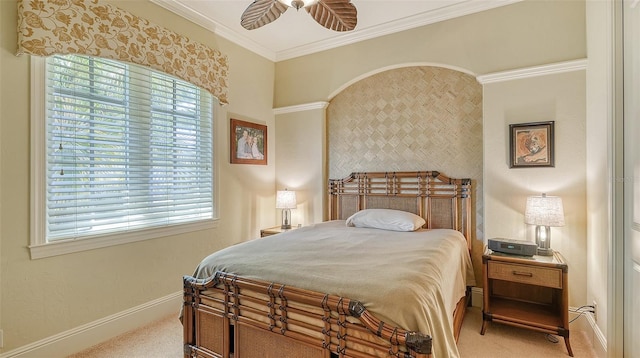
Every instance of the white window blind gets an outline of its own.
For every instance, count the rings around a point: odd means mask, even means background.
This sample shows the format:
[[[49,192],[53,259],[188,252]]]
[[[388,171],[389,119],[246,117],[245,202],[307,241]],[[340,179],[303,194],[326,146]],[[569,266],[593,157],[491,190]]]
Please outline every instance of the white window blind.
[[[212,219],[214,214],[213,181],[213,97],[207,92],[189,83],[144,67],[116,61],[84,56],[68,55],[48,57],[46,68],[46,175],[46,237],[48,242],[172,225]]]

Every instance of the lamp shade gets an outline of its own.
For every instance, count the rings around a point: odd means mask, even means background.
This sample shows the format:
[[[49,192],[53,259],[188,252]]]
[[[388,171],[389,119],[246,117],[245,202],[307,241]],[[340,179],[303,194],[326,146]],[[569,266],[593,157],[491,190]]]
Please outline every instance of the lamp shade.
[[[560,197],[552,196],[546,196],[546,194],[542,194],[541,196],[531,196],[527,198],[525,213],[525,223],[527,224],[544,226],[557,227],[565,225],[562,199]]]
[[[281,209],[293,209],[297,207],[296,195],[294,191],[283,190],[285,191],[277,191],[276,200],[276,208]]]

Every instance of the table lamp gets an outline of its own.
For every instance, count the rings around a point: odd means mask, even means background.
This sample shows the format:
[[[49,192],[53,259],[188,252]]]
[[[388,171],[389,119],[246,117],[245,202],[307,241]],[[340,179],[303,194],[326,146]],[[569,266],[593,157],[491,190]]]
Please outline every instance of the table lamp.
[[[549,256],[553,254],[553,250],[550,247],[550,227],[558,227],[565,226],[562,198],[554,196],[548,196],[544,193],[540,196],[531,196],[527,198],[525,213],[525,224],[536,225],[535,236],[538,247],[537,251],[538,255]]]
[[[291,216],[290,209],[296,208],[297,204],[296,199],[296,195],[294,191],[289,191],[286,189],[282,191],[277,191],[276,200],[276,208],[282,209],[282,222],[281,229],[291,229]]]

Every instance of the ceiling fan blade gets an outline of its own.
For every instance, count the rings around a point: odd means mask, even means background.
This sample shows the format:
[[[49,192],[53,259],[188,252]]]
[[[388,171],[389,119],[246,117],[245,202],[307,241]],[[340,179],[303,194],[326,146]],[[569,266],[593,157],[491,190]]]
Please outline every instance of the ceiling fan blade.
[[[350,0],[321,0],[306,9],[316,22],[329,29],[340,32],[354,30],[357,24],[357,10]]]
[[[248,30],[253,30],[270,23],[276,19],[289,8],[285,5],[276,0],[254,0],[254,2],[248,6],[241,16],[241,25]]]

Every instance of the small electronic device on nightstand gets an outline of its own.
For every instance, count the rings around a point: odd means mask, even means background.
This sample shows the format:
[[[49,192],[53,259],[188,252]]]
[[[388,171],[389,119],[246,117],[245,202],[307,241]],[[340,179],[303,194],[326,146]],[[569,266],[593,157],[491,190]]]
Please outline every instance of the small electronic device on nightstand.
[[[530,242],[521,240],[517,240],[502,238],[493,238],[488,240],[488,248],[492,250],[492,251],[510,254],[526,256],[532,256],[536,254],[537,250],[537,244]]]

